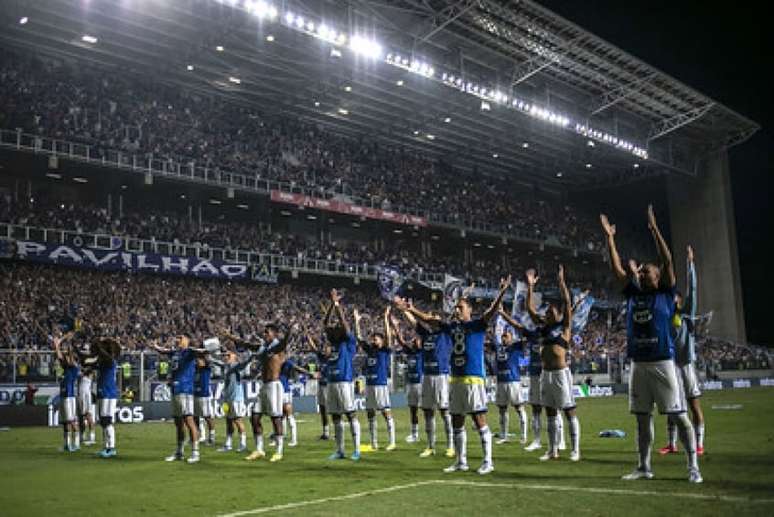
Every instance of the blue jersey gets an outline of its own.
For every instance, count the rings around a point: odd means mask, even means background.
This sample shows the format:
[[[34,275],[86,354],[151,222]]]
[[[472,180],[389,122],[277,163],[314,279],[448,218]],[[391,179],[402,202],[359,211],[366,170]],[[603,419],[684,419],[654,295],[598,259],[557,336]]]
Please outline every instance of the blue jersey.
[[[406,356],[407,370],[407,383],[412,384],[418,384],[422,382],[423,372],[423,360],[424,354],[421,350],[414,348],[405,348],[404,352]]]
[[[116,381],[117,362],[111,359],[108,363],[99,362],[98,367],[97,398],[100,399],[118,399],[118,391]]]
[[[210,383],[212,370],[209,364],[201,368],[197,367],[196,370],[194,382],[194,397],[211,397],[211,392]]]
[[[417,332],[422,340],[423,372],[426,375],[445,375],[450,373],[451,340],[449,334],[442,330],[435,332],[431,332],[427,330],[421,325],[417,325]]]
[[[366,384],[374,386],[386,386],[390,367],[390,359],[392,351],[386,347],[378,348],[368,345],[364,347],[367,355],[366,360]]]
[[[72,397],[76,397],[77,389],[77,384],[79,373],[79,368],[76,364],[72,366],[67,366],[64,371],[64,374],[60,382],[60,397],[65,398]]]
[[[520,376],[519,361],[523,354],[523,346],[519,343],[515,343],[508,346],[502,344],[496,347],[496,373],[498,382],[516,382],[520,381]]]
[[[675,349],[672,328],[672,320],[675,310],[675,287],[661,288],[651,291],[644,291],[630,282],[626,287],[624,291],[627,301],[627,356],[634,361],[656,361],[674,358]]]
[[[318,386],[327,386],[328,366],[328,359],[322,352],[317,352],[316,355],[318,360],[320,371],[320,377],[318,380]]]
[[[171,366],[173,383],[172,388],[173,394],[193,394],[194,390],[194,376],[196,368],[196,353],[189,348],[175,350],[171,357]]]
[[[451,374],[453,378],[460,378],[467,382],[482,383],[486,376],[484,356],[484,346],[487,323],[482,319],[476,319],[466,322],[455,321],[446,326],[452,342],[451,359]]]
[[[524,334],[526,341],[529,354],[529,361],[528,372],[529,376],[540,376],[542,372],[541,343],[539,331],[535,330],[526,330],[525,328]]]
[[[285,393],[290,393],[290,379],[294,371],[295,363],[291,360],[286,360],[281,366],[279,379],[282,384]]]
[[[356,353],[356,340],[353,335],[347,334],[346,338],[341,342],[334,344],[333,350],[328,360],[328,382],[352,382],[353,378],[353,360]]]

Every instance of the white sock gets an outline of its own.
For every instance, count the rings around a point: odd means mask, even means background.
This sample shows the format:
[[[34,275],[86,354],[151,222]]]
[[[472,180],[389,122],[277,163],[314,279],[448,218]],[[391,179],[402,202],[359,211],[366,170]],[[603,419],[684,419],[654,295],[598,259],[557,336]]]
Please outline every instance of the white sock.
[[[677,425],[674,419],[673,415],[669,415],[668,418],[667,425],[668,445],[673,448],[677,446]]]
[[[65,450],[69,449],[71,446],[71,439],[70,432],[65,428],[64,433],[63,431],[64,441],[64,446]]]
[[[500,427],[500,437],[504,439],[507,438],[508,433],[509,419],[509,415],[507,411],[500,413],[499,417],[500,417],[499,421]]]
[[[204,419],[200,419],[199,424],[199,436],[202,438],[206,436],[206,427]]]
[[[578,417],[575,415],[570,417],[568,421],[569,427],[569,432],[571,440],[572,451],[577,453],[581,452],[579,447],[581,430]]]
[[[394,418],[391,416],[386,419],[386,420],[389,439],[389,444],[391,445],[395,445],[395,427]]]
[[[283,454],[284,436],[285,435],[280,435],[276,436],[276,444],[277,442],[276,453],[280,455],[282,455]]]
[[[451,415],[447,412],[443,417],[444,421],[445,429],[447,440],[447,449],[451,449],[453,447],[452,428],[452,420]]]
[[[492,463],[492,434],[488,426],[483,426],[479,431],[482,447],[484,459],[484,463]]]
[[[287,435],[288,433],[288,424],[289,426],[288,418],[290,417],[286,417],[282,418],[282,433],[283,435]]]
[[[460,428],[455,428],[453,431],[453,440],[454,448],[458,465],[467,464],[466,451],[466,432],[464,427]]]
[[[328,436],[329,434],[329,425],[325,424],[327,425],[323,425],[323,435]]]
[[[79,448],[80,446],[80,433],[77,431],[73,431],[72,435],[75,448]]]
[[[558,452],[559,441],[558,443],[559,436],[557,428],[557,423],[561,419],[557,416],[553,416],[547,415],[546,418],[547,424],[548,446],[548,453],[554,455]]]
[[[556,420],[557,447],[562,448],[565,444],[565,437],[563,423],[563,419],[559,413]]]
[[[676,422],[681,441],[686,451],[688,467],[689,469],[698,470],[698,463],[696,449],[696,438],[693,426],[690,420],[686,414],[684,413],[675,416]]]
[[[240,448],[246,448],[246,433],[244,432],[240,432],[239,436],[240,438]]]
[[[89,440],[90,442],[94,442],[95,440],[95,432],[92,428],[89,434]]]
[[[540,444],[541,442],[541,423],[540,412],[533,410],[532,428],[533,432],[533,439],[535,443]]]
[[[353,416],[350,424],[352,437],[353,437],[353,444],[354,452],[359,453],[360,449],[361,431],[359,422],[356,417]]]
[[[255,450],[259,452],[264,452],[264,439],[263,434],[254,434]]]
[[[340,454],[344,454],[344,425],[343,421],[339,420],[339,421],[334,423],[335,443],[336,441],[337,450]]]
[[[700,423],[695,426],[697,447],[703,449],[704,446],[705,428],[704,422]]]
[[[425,425],[428,443],[428,448],[435,449],[435,431],[436,431],[434,415],[425,415]]]
[[[288,421],[290,433],[290,442],[294,444],[297,440],[297,425],[296,420],[294,415],[288,416]]]
[[[412,422],[411,427],[411,435],[414,439],[418,438],[418,431],[419,427],[418,424],[413,424]]]
[[[213,430],[209,431],[209,440],[212,442],[214,442],[216,434],[216,433],[215,429],[211,429]]]
[[[527,419],[527,415],[525,410],[523,406],[519,406],[517,409],[517,414],[519,418],[520,429],[521,435],[521,441],[525,442],[527,438],[527,432],[528,428]]]
[[[226,439],[224,444],[224,448],[229,449],[232,447],[232,433],[227,433]]]
[[[639,462],[638,469],[646,471],[651,471],[651,450],[654,434],[652,414],[637,414],[638,433],[637,436],[638,444]]]
[[[368,423],[370,439],[371,447],[376,448],[378,444],[376,422],[375,417],[368,417]]]
[[[198,440],[194,440],[193,442],[192,440],[192,452],[194,456],[198,456],[199,452],[199,442]]]
[[[113,424],[109,424],[106,429],[107,433],[107,436],[108,448],[113,449],[114,449],[116,445],[115,432],[115,428]]]

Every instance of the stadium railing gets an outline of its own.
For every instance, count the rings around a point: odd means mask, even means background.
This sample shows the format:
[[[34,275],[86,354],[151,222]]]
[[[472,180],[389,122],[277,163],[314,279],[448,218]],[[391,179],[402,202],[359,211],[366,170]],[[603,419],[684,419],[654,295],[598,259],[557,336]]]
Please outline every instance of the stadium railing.
[[[0,147],[70,159],[94,165],[127,170],[138,173],[174,177],[180,180],[207,184],[265,195],[269,195],[272,190],[305,195],[323,199],[333,199],[345,194],[289,182],[275,181],[225,170],[215,167],[202,167],[192,162],[183,163],[155,158],[151,155],[139,155],[113,150],[96,151],[95,147],[87,144],[55,139],[0,128]],[[557,236],[547,235],[543,238],[537,238],[525,229],[510,227],[505,232],[504,227],[485,223],[457,215],[441,214],[404,206],[390,205],[390,211],[423,217],[435,226],[462,231],[473,231],[479,234],[542,245],[548,242],[554,247],[572,250],[576,253],[600,253],[585,249],[580,244],[576,246],[566,246],[560,243]],[[347,200],[356,205],[372,208],[382,208],[381,200],[346,194]]]

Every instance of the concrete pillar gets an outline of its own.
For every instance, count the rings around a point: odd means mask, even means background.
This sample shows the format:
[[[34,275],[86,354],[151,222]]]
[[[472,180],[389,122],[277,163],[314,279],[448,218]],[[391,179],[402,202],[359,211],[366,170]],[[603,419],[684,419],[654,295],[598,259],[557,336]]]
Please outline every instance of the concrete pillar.
[[[735,221],[727,151],[723,150],[710,156],[702,162],[697,178],[691,178],[672,176],[667,183],[667,196],[669,204],[672,247],[679,289],[685,290],[685,269],[686,245],[691,244],[695,249],[698,280],[698,307],[701,314],[714,310],[709,332],[714,336],[738,342],[746,342],[744,315],[736,239]]]

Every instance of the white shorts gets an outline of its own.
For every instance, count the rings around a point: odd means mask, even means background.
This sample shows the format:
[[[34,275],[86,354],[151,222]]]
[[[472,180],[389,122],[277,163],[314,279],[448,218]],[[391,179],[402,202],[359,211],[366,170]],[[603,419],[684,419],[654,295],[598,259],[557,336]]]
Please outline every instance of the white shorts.
[[[292,392],[283,392],[283,405],[292,405],[293,395],[292,397]]]
[[[355,412],[354,382],[334,382],[327,385],[327,389],[326,400],[327,404],[326,408],[329,414],[342,414]]]
[[[673,360],[665,360],[649,362],[632,362],[631,369],[629,391],[629,404],[631,413],[640,414],[651,414],[654,402],[660,414],[682,413],[686,411],[686,401],[677,367]]]
[[[318,385],[317,390],[317,402],[318,406],[322,407],[326,407],[327,403],[326,399],[327,397],[327,385]]]
[[[408,406],[413,407],[417,407],[420,405],[422,390],[422,383],[411,383],[406,385],[407,400]]]
[[[92,412],[93,401],[92,400],[92,393],[89,391],[79,393],[78,401],[78,408],[79,414],[84,415]]]
[[[213,417],[212,401],[211,397],[194,397],[194,416],[198,417],[209,418]]]
[[[484,383],[478,384],[470,384],[450,382],[449,410],[452,415],[460,415],[480,413],[487,411],[487,400],[486,387]]]
[[[565,368],[560,370],[543,370],[540,379],[540,389],[542,405],[546,407],[562,410],[572,409],[576,407],[573,391],[573,377],[569,368]]]
[[[271,417],[282,417],[283,411],[284,389],[280,380],[264,382],[261,388],[259,397],[260,401],[260,413],[265,414]],[[254,408],[253,413],[256,413]]]
[[[702,393],[701,392],[697,374],[693,363],[682,366],[678,366],[681,377],[682,386],[687,399],[693,399],[701,397]]]
[[[174,394],[172,402],[172,411],[173,417],[179,417],[194,416],[194,398],[192,394]]]
[[[380,410],[390,409],[391,405],[390,396],[388,386],[384,385],[367,385],[365,390],[366,400],[366,409],[375,411]]]
[[[502,407],[511,405],[512,406],[518,406],[523,404],[521,385],[517,380],[516,382],[497,382],[496,393],[496,405]]]
[[[116,411],[117,403],[117,399],[109,398],[111,399],[98,399],[98,414],[100,419],[105,418],[109,418],[112,423],[114,419],[114,415]]]
[[[244,401],[228,401],[228,411],[225,415],[227,419],[233,419],[242,418],[246,416],[246,405]]]
[[[429,410],[447,410],[449,407],[449,376],[445,374],[441,375],[424,375],[421,392],[421,408]]]
[[[74,422],[78,421],[76,397],[62,397],[60,400],[60,407],[59,422]]]
[[[541,389],[541,377],[537,375],[531,375],[529,377],[529,381],[528,404],[535,406],[542,406]]]

